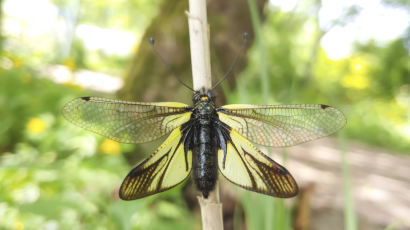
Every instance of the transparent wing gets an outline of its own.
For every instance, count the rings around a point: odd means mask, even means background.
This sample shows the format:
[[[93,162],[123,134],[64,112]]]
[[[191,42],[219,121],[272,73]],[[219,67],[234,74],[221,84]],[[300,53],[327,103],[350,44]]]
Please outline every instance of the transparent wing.
[[[291,197],[297,195],[298,191],[298,187],[295,180],[287,170],[264,154],[260,151],[245,138],[236,131],[232,129],[229,131],[229,138],[227,138],[226,155],[223,149],[218,150],[218,166],[221,173],[230,181],[235,184],[248,190],[276,197]]]
[[[335,108],[328,106],[319,104],[281,105],[263,106],[239,104],[225,105],[218,109],[219,119],[226,124],[237,131],[245,137],[255,143],[267,146],[282,147],[290,146],[305,142],[329,135],[341,129],[345,125],[346,120],[342,112]]]
[[[120,198],[124,200],[133,200],[164,191],[176,186],[189,176],[192,166],[192,151],[188,151],[185,153],[183,144],[181,140],[181,132],[179,128],[174,130],[162,145],[147,159],[135,167],[125,178],[120,188],[119,193]]]
[[[130,102],[115,100],[93,97],[81,97],[73,100],[67,103],[62,110],[63,116],[69,121],[83,128],[94,132],[116,141],[126,143],[141,143],[151,141],[164,136],[190,119],[191,113],[186,104],[174,102],[148,103]]]

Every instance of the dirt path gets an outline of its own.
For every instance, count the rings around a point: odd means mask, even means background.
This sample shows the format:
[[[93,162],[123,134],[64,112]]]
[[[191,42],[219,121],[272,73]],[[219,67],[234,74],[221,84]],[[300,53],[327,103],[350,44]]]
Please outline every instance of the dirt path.
[[[367,230],[384,229],[388,226],[400,226],[392,229],[410,229],[410,157],[392,153],[382,149],[371,147],[358,143],[348,141],[347,146],[347,158],[351,176],[352,193],[359,229]],[[326,138],[293,147],[288,149],[287,169],[294,175],[301,188],[306,187],[310,184],[314,183],[314,190],[309,204],[312,210],[311,221],[311,229],[320,230],[331,230],[344,229],[344,218],[343,207],[344,203],[341,161],[342,157],[339,142],[335,139]],[[275,154],[274,159],[281,159],[280,154]]]

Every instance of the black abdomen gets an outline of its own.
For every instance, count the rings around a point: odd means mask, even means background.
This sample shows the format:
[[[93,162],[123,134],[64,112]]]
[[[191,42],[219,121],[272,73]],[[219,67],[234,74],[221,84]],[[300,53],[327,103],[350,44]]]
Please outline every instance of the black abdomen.
[[[194,135],[197,135],[195,144],[193,150],[193,175],[195,183],[199,191],[201,191],[204,197],[207,198],[209,194],[209,192],[213,190],[215,186],[218,174],[217,169],[217,158],[216,149],[212,144],[214,139],[211,127],[208,122],[203,120],[198,127],[198,132]]]

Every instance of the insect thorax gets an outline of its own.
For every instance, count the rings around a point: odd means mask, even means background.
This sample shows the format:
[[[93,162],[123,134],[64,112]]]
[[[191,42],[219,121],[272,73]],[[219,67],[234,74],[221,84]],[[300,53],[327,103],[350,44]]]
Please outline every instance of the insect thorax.
[[[202,90],[200,91],[195,91],[194,95],[193,96],[193,103],[195,106],[198,102],[203,101],[208,101],[213,103],[214,105],[215,103],[215,96],[212,91],[206,91]]]
[[[206,93],[195,92],[194,97],[193,95],[194,108],[193,112],[194,118],[204,122],[208,121],[209,122],[215,118],[216,114],[215,103],[214,104],[215,98],[211,91],[209,91]]]

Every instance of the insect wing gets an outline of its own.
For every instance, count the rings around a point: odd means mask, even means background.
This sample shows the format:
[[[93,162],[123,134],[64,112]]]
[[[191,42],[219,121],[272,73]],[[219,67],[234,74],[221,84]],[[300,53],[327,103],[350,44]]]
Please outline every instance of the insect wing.
[[[135,167],[125,178],[120,188],[119,193],[120,198],[124,200],[132,200],[140,198],[167,190],[177,185],[186,179],[191,172],[192,164],[192,151],[188,151],[185,153],[183,144],[181,140],[181,132],[179,128],[176,128],[170,135],[162,145],[147,159]]]
[[[151,141],[159,138],[169,133],[176,128],[190,119],[191,112],[189,112],[189,108],[186,104],[174,102],[145,103],[121,101],[94,97],[83,97],[72,100],[65,105],[62,111],[64,117],[69,121],[83,128],[94,132],[116,141],[124,143],[141,143]]]
[[[218,109],[218,115],[220,120],[238,132],[251,141],[261,145],[279,147],[283,147],[290,146],[305,142],[329,135],[341,129],[345,125],[346,120],[342,112],[335,108],[328,106],[319,104],[281,105],[264,106],[240,104],[224,105]]]
[[[276,197],[292,197],[298,194],[298,187],[295,180],[286,169],[271,159],[259,150],[235,130],[225,131],[229,133],[229,138],[227,141],[227,147],[226,156],[223,149],[218,150],[218,166],[221,173],[230,181],[235,184],[248,190]]]

